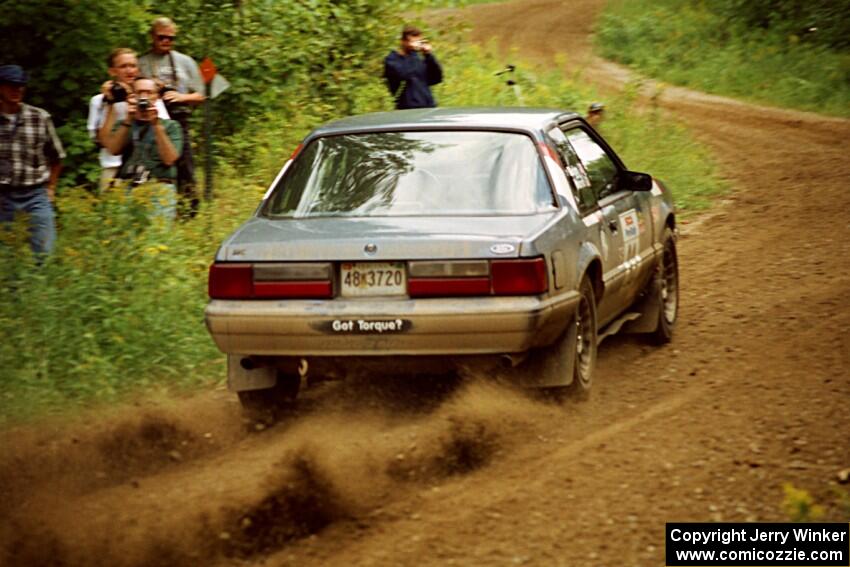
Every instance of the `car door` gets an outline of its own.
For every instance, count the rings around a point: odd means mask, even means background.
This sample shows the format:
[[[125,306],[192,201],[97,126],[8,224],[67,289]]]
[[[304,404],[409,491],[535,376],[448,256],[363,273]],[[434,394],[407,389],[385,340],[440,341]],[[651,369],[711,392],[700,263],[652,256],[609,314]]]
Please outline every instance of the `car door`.
[[[579,160],[577,176],[585,178],[596,201],[600,216],[600,246],[603,257],[603,279],[605,286],[605,294],[599,304],[598,311],[600,326],[610,321],[631,303],[637,294],[638,267],[640,263],[641,233],[640,227],[641,221],[638,204],[633,191],[621,189],[618,182],[618,175],[622,169],[618,159],[590,134],[583,124],[566,125],[564,133]]]
[[[583,222],[587,228],[586,237],[599,251],[603,274],[615,274],[622,264],[620,234],[619,230],[613,233],[607,229],[597,198],[599,186],[595,187],[587,169],[568,139],[568,135],[575,137],[580,135],[572,131],[581,128],[581,124],[577,122],[560,125],[550,130],[547,135],[557,150],[567,175],[571,182],[574,200]],[[599,308],[609,303],[608,289],[600,301]],[[601,309],[597,309],[601,319]]]

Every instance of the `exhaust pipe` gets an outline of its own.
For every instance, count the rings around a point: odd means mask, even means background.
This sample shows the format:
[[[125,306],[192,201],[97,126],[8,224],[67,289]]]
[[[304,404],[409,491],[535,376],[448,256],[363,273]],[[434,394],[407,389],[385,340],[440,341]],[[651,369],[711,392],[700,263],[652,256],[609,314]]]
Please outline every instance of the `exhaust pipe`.
[[[240,359],[240,365],[244,370],[249,371],[264,367],[277,366],[277,365],[272,357],[254,356],[247,356]],[[297,360],[297,365],[295,368],[299,376],[303,377],[307,375],[309,366],[307,361],[304,357]]]
[[[515,368],[525,360],[528,356],[528,352],[525,352],[516,354],[506,353],[499,356],[505,367]]]

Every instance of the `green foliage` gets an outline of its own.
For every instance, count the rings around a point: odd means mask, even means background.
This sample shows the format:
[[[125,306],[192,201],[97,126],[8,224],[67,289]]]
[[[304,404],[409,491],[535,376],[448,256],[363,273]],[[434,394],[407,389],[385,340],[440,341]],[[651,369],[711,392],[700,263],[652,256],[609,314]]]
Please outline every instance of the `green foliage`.
[[[210,378],[209,363],[219,358],[204,329],[201,312],[206,301],[205,282],[211,244],[232,228],[232,221],[218,230],[207,230],[205,226],[221,216],[208,210],[200,221],[172,226],[151,217],[144,187],[127,196],[122,189],[97,197],[79,189],[63,197],[56,252],[40,267],[28,255],[25,226],[4,235],[0,248],[0,263],[5,266],[0,287],[0,324],[5,338],[0,347],[3,372],[0,405],[0,415],[18,412],[53,400],[71,404],[92,399],[110,399],[125,392],[159,383],[177,382],[185,386]]]
[[[825,508],[815,503],[814,499],[806,490],[798,488],[790,483],[784,483],[783,488],[784,498],[782,503],[782,507],[791,522],[805,522],[816,521],[823,517]]]
[[[791,483],[784,483],[782,487],[783,493],[782,509],[791,522],[840,521],[850,521],[850,491],[840,486],[832,486],[829,490],[831,498],[823,498],[820,504],[807,490],[797,487]]]
[[[95,163],[96,149],[84,131],[89,98],[98,92],[102,82],[108,79],[105,59],[113,47],[131,47],[143,54],[149,47],[148,25],[157,16],[166,14],[177,22],[180,32],[176,48],[199,61],[209,55],[232,86],[214,102],[213,132],[215,139],[239,133],[255,117],[267,112],[279,113],[293,94],[324,102],[326,112],[356,113],[357,91],[381,73],[381,54],[395,44],[396,28],[381,24],[390,19],[391,5],[387,0],[313,0],[230,2],[207,0],[168,0],[160,1],[103,0],[95,3],[72,0],[21,0],[11,9],[0,10],[0,31],[4,41],[0,63],[18,62],[32,73],[26,101],[50,111],[67,151],[65,187],[95,180],[96,172],[85,164]]]
[[[772,12],[772,19],[765,27],[753,26],[743,5],[754,7],[768,2],[745,3],[729,0],[724,3],[725,11],[716,9],[716,5],[690,0],[641,0],[633,2],[612,3],[599,22],[597,40],[603,55],[669,82],[689,86],[703,91],[734,96],[760,102],[842,115],[850,115],[850,53],[829,48],[837,43],[812,40],[818,32],[806,34],[790,30],[796,25]],[[743,11],[735,13],[735,5]]]
[[[850,0],[715,0],[711,6],[712,10],[726,18],[729,22],[746,27],[758,27],[764,29],[771,29],[787,36],[795,35],[810,42],[837,49],[847,49],[850,45],[850,20],[847,16],[850,12]]]

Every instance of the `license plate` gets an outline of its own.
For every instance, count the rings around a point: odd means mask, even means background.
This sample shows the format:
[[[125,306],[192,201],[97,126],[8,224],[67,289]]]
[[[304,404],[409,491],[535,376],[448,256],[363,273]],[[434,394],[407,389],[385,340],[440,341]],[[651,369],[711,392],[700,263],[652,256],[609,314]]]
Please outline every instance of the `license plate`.
[[[347,297],[382,296],[406,295],[406,275],[403,262],[393,262],[389,263],[341,263],[341,295]]]

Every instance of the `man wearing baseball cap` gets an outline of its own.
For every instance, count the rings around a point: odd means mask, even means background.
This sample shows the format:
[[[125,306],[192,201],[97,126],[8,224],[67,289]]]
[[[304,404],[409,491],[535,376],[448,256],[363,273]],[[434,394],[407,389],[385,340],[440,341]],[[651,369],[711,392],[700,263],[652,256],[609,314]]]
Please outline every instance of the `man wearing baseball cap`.
[[[56,233],[54,208],[55,190],[61,168],[61,161],[65,156],[63,146],[57,136],[49,113],[42,109],[22,103],[28,78],[23,69],[17,65],[1,65],[0,70],[0,223],[10,223],[17,212],[25,212],[30,214],[30,242],[33,253],[44,254],[51,252]]]
[[[605,105],[600,102],[594,102],[589,105],[587,118],[587,122],[596,129],[598,129],[604,118]]]

